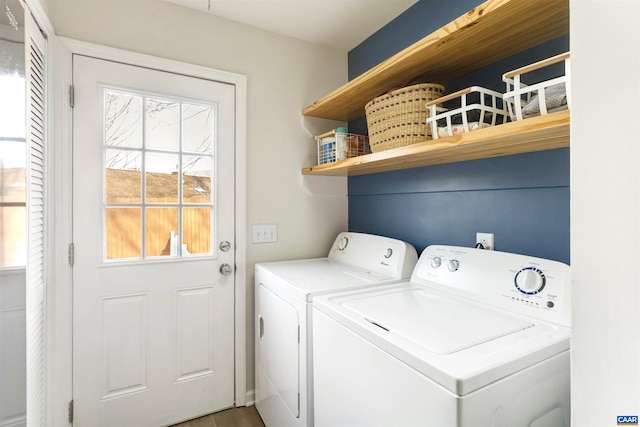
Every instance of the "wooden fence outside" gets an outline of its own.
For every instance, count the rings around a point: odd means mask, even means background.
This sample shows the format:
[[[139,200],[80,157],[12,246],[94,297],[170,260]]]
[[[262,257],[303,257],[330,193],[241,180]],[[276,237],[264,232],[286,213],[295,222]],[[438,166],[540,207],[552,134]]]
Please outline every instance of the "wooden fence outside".
[[[130,206],[115,207],[118,203],[141,204],[142,172],[135,170],[125,170],[106,168],[106,198],[110,205],[106,213],[106,259],[138,258],[142,257],[142,245],[145,244],[146,257],[167,256],[171,255],[171,232],[179,237],[178,222],[178,209],[182,209],[182,243],[190,254],[205,254],[211,251],[211,184],[211,179],[207,177],[182,174],[181,179],[177,173],[159,173],[149,172],[145,173],[145,186],[146,204],[166,204],[167,207],[146,207],[145,221],[142,221],[142,208]],[[181,185],[184,201],[190,204],[203,203],[203,207],[177,207],[178,185]],[[146,242],[142,242],[142,224],[146,225],[145,236]]]
[[[106,212],[106,259],[141,258],[142,234],[141,207],[109,207]],[[174,205],[167,207],[146,207],[146,245],[145,249],[147,257],[170,255],[171,235],[172,230],[178,236],[178,207]],[[211,252],[211,209],[208,205],[201,207],[182,207],[182,242],[190,254],[205,254]],[[148,203],[176,203],[176,199],[157,198],[147,200]],[[109,202],[132,202],[127,198],[122,198],[118,200],[113,199]]]

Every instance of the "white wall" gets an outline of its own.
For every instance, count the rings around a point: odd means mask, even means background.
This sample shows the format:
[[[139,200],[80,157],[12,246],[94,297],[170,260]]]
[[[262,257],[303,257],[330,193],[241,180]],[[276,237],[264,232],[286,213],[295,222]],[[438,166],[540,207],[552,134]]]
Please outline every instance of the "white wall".
[[[251,224],[274,223],[278,225],[278,244],[247,244],[247,354],[247,390],[253,390],[253,267],[256,262],[304,257],[325,256],[336,233],[347,228],[346,178],[320,180],[301,176],[300,168],[315,164],[315,143],[312,136],[335,127],[336,123],[318,119],[303,118],[300,113],[302,108],[346,82],[347,76],[347,52],[338,52],[222,19],[163,1],[128,1],[106,0],[84,1],[54,0],[49,3],[49,14],[57,35],[246,75],[248,83],[247,114],[247,235],[250,236]]]
[[[575,426],[615,426],[617,415],[640,415],[640,317],[639,313],[640,255],[640,69],[640,3],[636,0],[571,0],[572,91],[571,144],[571,260],[573,276],[572,401],[573,405],[573,422]]]
[[[25,286],[26,280],[24,267],[13,269],[0,269],[0,396],[0,426],[7,426],[18,427],[26,425],[26,299]]]

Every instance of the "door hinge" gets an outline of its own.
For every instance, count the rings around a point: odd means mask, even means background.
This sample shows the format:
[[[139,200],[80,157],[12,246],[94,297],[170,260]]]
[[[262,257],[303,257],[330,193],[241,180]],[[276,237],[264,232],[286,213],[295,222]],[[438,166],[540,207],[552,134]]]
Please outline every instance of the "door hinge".
[[[73,267],[74,265],[74,245],[75,244],[71,243],[68,248],[68,261],[70,266]]]
[[[69,97],[70,107],[74,109],[75,99],[74,86],[72,85],[70,85],[69,90]]]
[[[68,419],[69,423],[73,423],[74,413],[74,400],[72,400],[69,402],[68,409]]]

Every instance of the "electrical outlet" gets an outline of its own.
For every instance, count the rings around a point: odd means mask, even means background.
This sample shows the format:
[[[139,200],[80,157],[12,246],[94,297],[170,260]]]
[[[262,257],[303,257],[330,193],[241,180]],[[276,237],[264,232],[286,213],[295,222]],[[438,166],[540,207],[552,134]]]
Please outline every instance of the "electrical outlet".
[[[277,228],[277,224],[256,224],[252,226],[252,243],[274,243],[278,241]]]
[[[494,237],[493,233],[483,233],[477,232],[476,235],[476,246],[481,243],[485,250],[494,250]]]

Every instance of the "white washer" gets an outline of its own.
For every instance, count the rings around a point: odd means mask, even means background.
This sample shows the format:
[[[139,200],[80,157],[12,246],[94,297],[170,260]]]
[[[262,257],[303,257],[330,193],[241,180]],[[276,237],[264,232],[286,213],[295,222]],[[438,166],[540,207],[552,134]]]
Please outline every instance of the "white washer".
[[[255,345],[256,407],[267,427],[313,426],[311,312],[311,301],[318,295],[359,288],[382,285],[409,279],[418,258],[415,248],[409,244],[395,239],[365,234],[344,232],[339,234],[326,258],[264,263],[256,264],[255,277],[256,290],[255,317]]]
[[[508,253],[450,246],[429,246],[422,253],[410,281],[376,288],[318,297],[313,301],[314,413],[316,427],[435,426],[504,426],[570,426],[570,267],[558,262]]]

